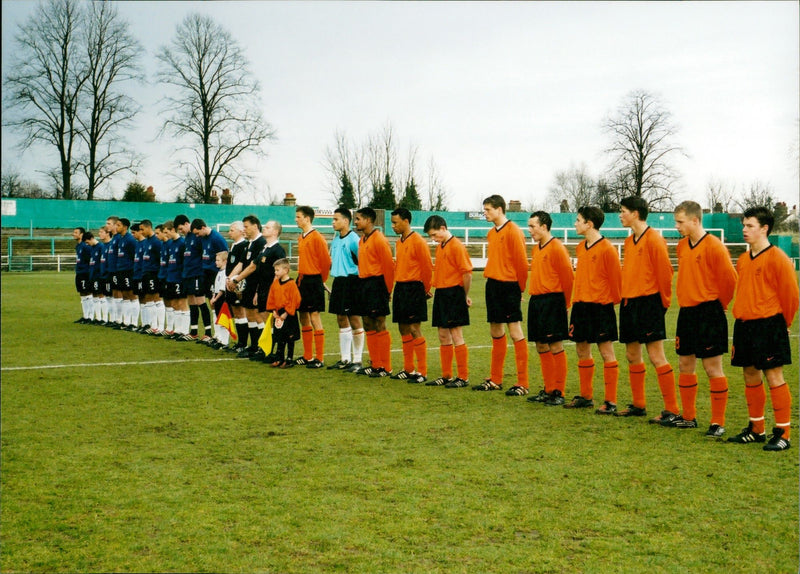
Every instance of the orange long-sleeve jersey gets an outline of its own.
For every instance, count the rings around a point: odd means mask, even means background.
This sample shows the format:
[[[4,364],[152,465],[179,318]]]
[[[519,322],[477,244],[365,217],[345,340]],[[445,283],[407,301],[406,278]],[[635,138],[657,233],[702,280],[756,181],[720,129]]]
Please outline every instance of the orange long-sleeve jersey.
[[[729,254],[726,248],[716,236],[707,233],[693,246],[688,237],[682,238],[677,245],[678,265],[678,274],[676,286],[677,299],[680,307],[690,307],[709,301],[719,300],[725,309],[732,299],[736,285],[737,275]]]
[[[426,241],[417,233],[413,231],[404,238],[402,238],[395,244],[396,252],[395,281],[400,282],[419,281],[423,283],[426,293],[430,291],[433,267],[430,250]]]
[[[368,235],[363,235],[360,241],[359,248],[359,277],[364,278],[376,276],[383,276],[389,293],[392,293],[394,282],[394,262],[388,240],[379,230],[375,229]]]
[[[742,253],[737,262],[737,269],[739,277],[736,297],[733,307],[733,314],[736,319],[749,320],[766,318],[782,313],[785,319],[787,326],[791,326],[794,316],[798,309],[800,295],[796,276],[791,262],[787,255],[777,247],[771,245],[753,258],[750,252]]]
[[[298,239],[298,253],[299,257],[298,268],[298,279],[305,275],[321,275],[323,282],[327,281],[331,267],[331,259],[327,244],[323,237],[315,228],[304,234],[302,232]]]
[[[289,278],[282,282],[277,277],[271,285],[268,297],[266,309],[269,311],[275,311],[284,308],[289,315],[294,315],[301,302],[301,296],[296,283],[293,279]]]
[[[660,293],[663,308],[668,308],[671,302],[672,282],[673,271],[669,258],[665,239],[654,230],[648,226],[639,238],[635,240],[633,235],[628,236],[624,243],[624,251],[622,271],[622,281],[621,294],[623,299],[639,297]]]
[[[529,284],[529,295],[539,295],[562,292],[564,294],[567,308],[571,307],[574,276],[571,263],[567,249],[557,238],[553,237],[543,245],[536,243],[533,247],[531,253],[530,275]]]
[[[580,302],[607,304],[618,304],[621,300],[621,287],[622,269],[617,250],[606,238],[602,237],[588,248],[586,240],[576,246],[577,266],[575,276],[573,295],[573,301]]]
[[[444,288],[464,285],[464,275],[471,272],[473,268],[472,263],[465,246],[456,237],[452,236],[444,242],[437,245],[435,255],[435,264],[433,269],[432,286],[436,288]]]
[[[528,273],[528,262],[524,234],[518,226],[509,220],[504,223],[500,228],[494,227],[487,233],[488,249],[488,260],[484,272],[484,277],[506,282],[516,281],[520,286],[521,291],[525,291]]]

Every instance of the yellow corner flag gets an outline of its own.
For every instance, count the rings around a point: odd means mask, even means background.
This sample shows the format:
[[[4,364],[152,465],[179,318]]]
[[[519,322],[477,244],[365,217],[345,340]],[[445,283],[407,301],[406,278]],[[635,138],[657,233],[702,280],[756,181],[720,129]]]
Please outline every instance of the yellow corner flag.
[[[263,331],[258,341],[258,346],[265,352],[263,353],[269,354],[272,348],[272,337],[273,315],[270,313],[265,324]]]

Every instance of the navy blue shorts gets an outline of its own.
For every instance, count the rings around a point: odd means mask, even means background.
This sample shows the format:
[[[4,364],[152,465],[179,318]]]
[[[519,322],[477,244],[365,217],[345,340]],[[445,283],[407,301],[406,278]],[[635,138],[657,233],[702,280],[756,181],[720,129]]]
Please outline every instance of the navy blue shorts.
[[[638,342],[643,344],[666,339],[665,316],[667,309],[662,306],[660,293],[634,298],[624,299],[620,306],[619,341],[623,343],[631,343]]]
[[[522,321],[522,314],[521,305],[522,293],[518,282],[505,282],[496,280],[491,278],[487,278],[485,286],[485,298],[487,313],[487,322],[500,324],[505,323],[512,323]]]
[[[718,356],[728,352],[728,324],[724,309],[719,301],[716,300],[702,303],[696,306],[680,308],[677,323],[675,342],[675,348],[677,355],[688,356],[694,355],[698,358],[706,358]]]
[[[618,335],[616,315],[613,303],[604,304],[588,302],[574,302],[572,306],[571,319],[569,329],[569,339],[575,342],[599,343],[617,340]]]
[[[745,321],[737,319],[734,324],[733,344],[731,351],[731,365],[739,367],[754,367],[760,370],[770,369],[791,364],[791,348],[786,323],[782,313],[768,318]]]

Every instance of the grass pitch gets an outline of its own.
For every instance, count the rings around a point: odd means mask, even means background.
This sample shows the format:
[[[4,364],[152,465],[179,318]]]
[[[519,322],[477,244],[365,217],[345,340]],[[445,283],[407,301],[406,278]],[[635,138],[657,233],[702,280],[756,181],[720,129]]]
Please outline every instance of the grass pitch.
[[[702,437],[709,418],[708,382],[701,373],[697,431],[657,428],[641,419],[623,419],[531,404],[521,398],[459,389],[451,390],[300,368],[281,371],[195,345],[71,323],[80,313],[70,274],[4,274],[2,280],[2,490],[0,500],[1,569],[5,572],[129,571],[418,572],[797,572],[798,560],[798,437],[789,452],[767,454],[757,445],[734,445]],[[489,340],[482,302],[483,282],[476,277],[471,327],[466,331],[473,382],[488,374]],[[726,438],[745,426],[747,417],[740,370],[729,368],[730,392]],[[654,415],[662,403],[652,367],[648,367],[648,405]],[[630,398],[623,346],[616,347],[621,366],[619,402],[624,405]],[[427,326],[431,375],[439,376],[435,331]],[[327,348],[333,362],[338,344],[334,320],[326,314]],[[578,393],[574,347],[568,346],[570,369],[567,396]],[[793,422],[797,423],[797,364],[785,369],[795,397]],[[541,388],[538,362],[531,351],[532,390]],[[597,374],[595,398],[602,398],[602,379]],[[672,334],[677,310],[667,314]],[[394,367],[400,367],[400,353],[393,353]],[[767,402],[768,429],[773,419]],[[514,368],[510,351],[506,370]]]

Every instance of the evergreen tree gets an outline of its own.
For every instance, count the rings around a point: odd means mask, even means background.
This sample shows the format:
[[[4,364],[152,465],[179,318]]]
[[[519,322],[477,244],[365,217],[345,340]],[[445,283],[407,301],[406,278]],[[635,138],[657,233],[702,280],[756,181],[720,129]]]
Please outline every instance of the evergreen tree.
[[[395,207],[395,200],[393,184],[390,175],[386,173],[383,184],[377,187],[373,187],[373,194],[372,199],[368,205],[374,209],[386,209],[393,210]]]
[[[413,178],[406,184],[404,195],[398,203],[398,207],[406,208],[411,211],[418,211],[422,209],[422,203],[416,188],[416,184]]]
[[[343,173],[340,180],[340,194],[338,198],[338,204],[341,206],[351,210],[357,207],[353,186],[347,174],[348,173]]]
[[[147,194],[147,190],[143,184],[137,181],[131,181],[127,186],[123,196],[122,201],[137,202],[153,202],[156,196]]]

